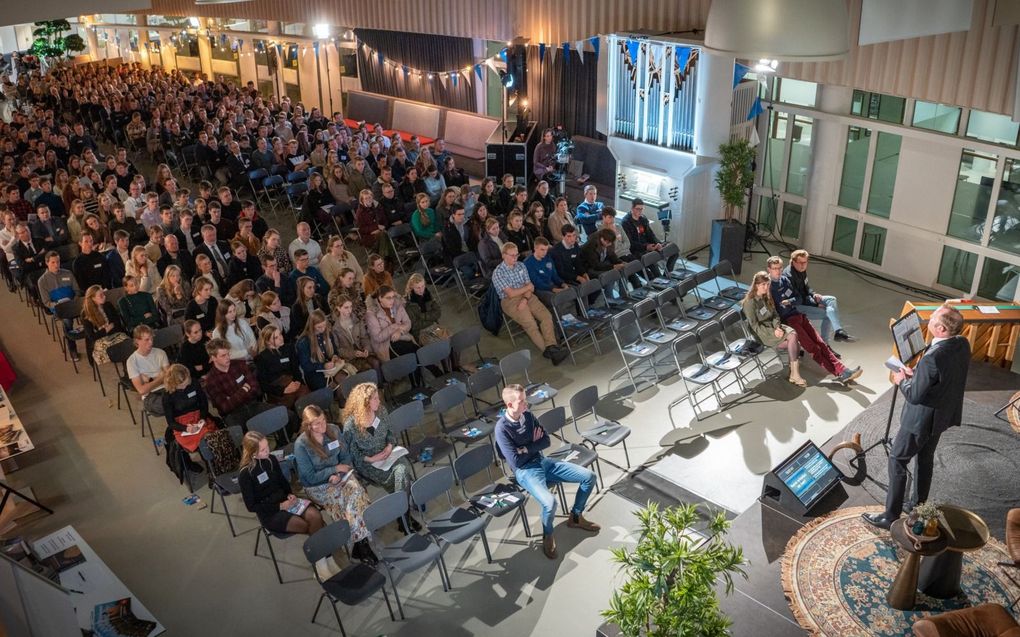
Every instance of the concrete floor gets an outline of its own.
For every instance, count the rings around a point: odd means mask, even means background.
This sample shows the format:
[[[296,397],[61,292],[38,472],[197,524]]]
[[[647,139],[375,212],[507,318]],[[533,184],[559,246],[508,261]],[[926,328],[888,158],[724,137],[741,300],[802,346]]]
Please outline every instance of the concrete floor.
[[[36,446],[9,478],[14,487],[30,486],[57,514],[33,518],[20,532],[34,538],[71,523],[172,635],[337,635],[329,610],[320,613],[318,625],[309,621],[320,591],[301,552],[301,538],[275,544],[286,584],[278,584],[268,557],[253,557],[255,522],[236,497],[231,503],[241,535],[231,538],[224,516],[182,504],[186,493],[124,412],[104,400],[86,370],[77,375],[16,296],[0,291],[1,341],[21,378],[10,394]],[[810,269],[815,289],[839,295],[846,328],[862,340],[838,347],[847,362],[865,366],[860,382],[849,389],[820,380],[822,372],[810,361],[803,366],[810,386],[803,391],[777,379],[763,383],[752,399],[697,423],[685,401],[673,409],[674,430],[665,406],[683,391],[675,376],[609,407],[634,429],[628,444],[633,467],[673,452],[680,455],[684,489],[739,513],[752,504],[760,491],[760,475],[810,437],[820,444],[866,407],[888,386],[882,362],[889,356],[888,318],[899,315],[905,294],[816,261]],[[616,569],[610,560],[610,548],[632,542],[634,503],[606,491],[591,499],[590,517],[604,526],[595,538],[563,526],[556,531],[562,557],[554,562],[545,559],[537,543],[526,539],[520,527],[496,519],[488,531],[495,561],[488,565],[478,543],[452,547],[446,554],[454,589],[444,594],[437,573],[425,571],[408,575],[398,582],[408,620],[392,624],[380,599],[341,611],[349,635],[462,636],[593,635],[613,590]],[[577,367],[567,363],[555,369],[538,357],[531,374],[559,388],[565,406],[573,392],[593,383],[606,395],[609,371],[620,364],[611,342],[599,358],[590,349],[579,356]],[[451,302],[444,305],[444,320],[455,329],[478,319]],[[512,350],[505,334],[499,339],[486,335],[482,352],[497,357]],[[624,476],[621,470],[602,463],[607,486]],[[601,454],[622,466],[624,451],[612,448]],[[765,259],[756,254],[754,265],[745,261],[744,282]],[[537,506],[529,507],[532,529],[539,527]],[[752,626],[734,626],[738,634],[755,634]],[[208,503],[208,488],[198,490]]]

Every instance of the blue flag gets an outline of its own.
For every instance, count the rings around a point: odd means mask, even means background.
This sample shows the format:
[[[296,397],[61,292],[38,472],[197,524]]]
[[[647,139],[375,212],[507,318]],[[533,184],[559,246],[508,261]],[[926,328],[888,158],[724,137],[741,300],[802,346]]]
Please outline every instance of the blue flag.
[[[756,97],[748,114],[746,119],[749,120],[753,119],[764,112],[764,108],[762,106],[760,97]]]
[[[637,40],[627,40],[627,47],[631,63],[636,66],[638,58],[639,43]]]
[[[691,48],[684,46],[675,46],[675,56],[676,64],[681,73],[683,72],[690,58]]]
[[[734,74],[733,85],[734,89],[741,81],[745,76],[751,69],[750,67],[739,63],[735,63],[734,70]]]
[[[474,70],[476,75],[480,81],[483,79],[482,66],[481,64],[477,64],[474,66]]]
[[[539,53],[540,63],[544,63],[544,58],[546,51],[546,44],[544,43],[539,43]]]
[[[564,53],[564,57],[568,59],[569,59],[570,49],[570,44],[569,42],[565,42],[562,44],[562,48]]]
[[[381,52],[377,52],[377,55],[378,61],[381,67],[384,63],[384,56],[382,52],[380,51]]]
[[[505,64],[507,61],[507,48],[503,48],[499,54],[501,59]]]
[[[410,70],[410,68],[406,65],[402,65],[402,69],[405,79],[409,76]]]
[[[594,36],[589,39],[589,43],[590,43],[593,49],[596,61],[598,60],[600,49],[600,39],[598,36]]]
[[[449,76],[452,81],[453,86],[456,87],[458,86],[459,74],[460,73],[450,73]]]

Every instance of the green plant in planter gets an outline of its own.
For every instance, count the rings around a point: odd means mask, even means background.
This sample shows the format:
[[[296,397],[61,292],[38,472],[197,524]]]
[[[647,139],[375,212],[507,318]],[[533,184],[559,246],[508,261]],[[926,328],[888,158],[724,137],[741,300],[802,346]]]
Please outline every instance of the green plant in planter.
[[[748,189],[752,186],[754,177],[751,165],[756,151],[747,140],[739,140],[734,142],[723,144],[719,146],[720,166],[715,177],[715,184],[723,203],[724,216],[727,221],[732,221],[735,213],[743,209]]]
[[[743,568],[747,563],[740,548],[727,543],[724,536],[730,524],[721,511],[711,516],[707,539],[693,530],[700,518],[697,505],[684,505],[662,509],[650,501],[646,508],[634,514],[640,519],[640,537],[635,549],[613,548],[613,560],[619,564],[627,579],[612,596],[610,608],[602,612],[603,617],[617,625],[626,637],[714,637],[727,635],[731,621],[720,611],[716,588],[720,580],[724,583],[726,595],[732,592],[734,573],[747,578]]]

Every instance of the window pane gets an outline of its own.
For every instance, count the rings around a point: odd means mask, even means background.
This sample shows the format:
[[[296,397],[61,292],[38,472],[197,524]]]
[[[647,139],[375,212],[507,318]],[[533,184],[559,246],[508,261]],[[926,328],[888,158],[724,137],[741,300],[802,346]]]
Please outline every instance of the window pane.
[[[354,49],[339,48],[340,74],[345,77],[358,77],[357,58]]]
[[[786,188],[786,192],[806,196],[806,188],[811,159],[811,144],[813,128],[813,119],[801,116],[795,116],[791,132],[792,136]]]
[[[859,116],[893,123],[902,124],[906,102],[905,98],[856,90],[853,94],[851,113]]]
[[[961,109],[957,107],[921,101],[916,101],[912,123],[914,127],[922,128],[955,135],[958,130]]]
[[[944,246],[937,282],[942,285],[959,290],[969,294],[974,276],[977,260],[977,255],[969,252],[948,246]]]
[[[956,190],[953,201],[947,235],[980,244],[988,211],[996,170],[997,156],[969,150],[963,150]]]
[[[252,43],[256,65],[269,66],[269,61],[268,44],[266,40],[254,39]]]
[[[844,159],[843,170],[838,202],[840,206],[856,210],[860,209],[871,133],[870,129],[853,126],[850,125]]]
[[[859,259],[878,265],[882,264],[887,230],[885,228],[865,223],[863,227],[861,243],[858,255]]]
[[[840,253],[849,256],[853,256],[853,251],[858,223],[857,220],[837,215],[835,221],[831,247],[832,251]]]
[[[211,54],[213,59],[232,62],[236,62],[238,58],[238,54],[233,49],[233,42],[231,41],[223,42],[222,40],[218,40],[215,46],[211,46]]]
[[[760,203],[757,220],[759,228],[759,232],[773,232],[776,227],[777,200],[772,197],[762,195],[759,199]]]
[[[801,205],[788,201],[783,204],[782,224],[780,234],[785,237],[795,239],[799,239],[799,234],[803,209]]]
[[[965,136],[993,143],[1012,145],[1016,144],[1018,131],[1020,127],[1020,123],[1014,122],[1006,115],[971,110]]]
[[[978,289],[978,296],[994,300],[1011,301],[1015,298],[1018,281],[1020,277],[1020,266],[1007,263],[986,257],[984,263]]]
[[[867,213],[889,219],[896,177],[901,144],[901,136],[889,133],[880,132],[877,136],[876,145],[867,209]]]
[[[817,88],[817,84],[812,82],[783,78],[776,78],[776,87],[777,101],[791,104],[814,107],[816,103]]]
[[[765,150],[767,155],[764,159],[763,186],[767,188],[778,188],[784,157],[785,141],[787,133],[788,114],[774,111],[770,122],[768,144]]]
[[[1002,179],[995,208],[995,212],[990,233],[989,245],[996,248],[1015,254],[1020,254],[1020,159],[1006,158]]]

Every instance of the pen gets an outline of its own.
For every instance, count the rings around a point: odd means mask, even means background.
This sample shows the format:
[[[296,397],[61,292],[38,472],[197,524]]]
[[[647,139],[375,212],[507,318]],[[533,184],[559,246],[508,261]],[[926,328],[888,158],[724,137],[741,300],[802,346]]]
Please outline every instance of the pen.
[[[81,571],[78,571],[78,574],[82,581],[87,581]]]
[[[74,589],[69,588],[65,589],[73,593],[84,595],[84,594],[86,594],[81,591]]]

